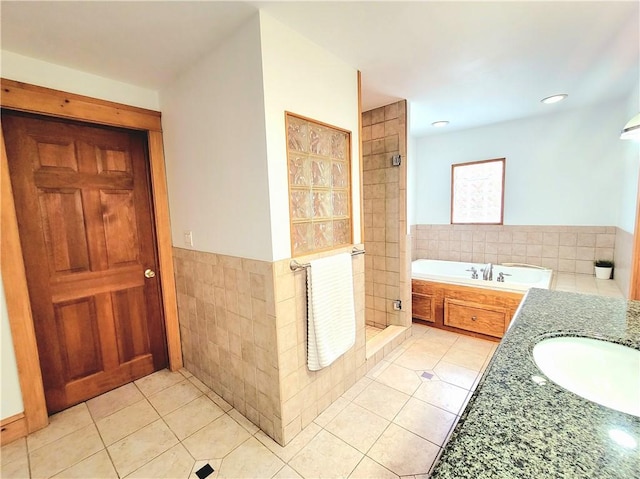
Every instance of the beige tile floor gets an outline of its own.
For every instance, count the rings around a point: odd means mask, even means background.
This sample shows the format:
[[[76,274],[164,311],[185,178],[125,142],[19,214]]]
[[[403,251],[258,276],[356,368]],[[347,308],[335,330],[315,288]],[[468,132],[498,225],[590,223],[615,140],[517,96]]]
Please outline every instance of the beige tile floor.
[[[208,462],[216,471],[210,478],[307,478],[330,477],[370,478],[425,478],[451,431],[498,343],[468,337],[413,324],[414,335],[359,381],[286,446],[282,448],[184,369],[180,372],[161,371],[52,416],[49,427],[1,448],[1,476],[5,478],[196,478],[195,472]]]

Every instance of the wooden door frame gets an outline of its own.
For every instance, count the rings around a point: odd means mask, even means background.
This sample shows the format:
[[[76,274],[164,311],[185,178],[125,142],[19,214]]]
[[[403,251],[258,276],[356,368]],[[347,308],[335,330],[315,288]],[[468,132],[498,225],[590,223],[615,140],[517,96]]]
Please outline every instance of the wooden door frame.
[[[170,370],[176,370],[182,367],[182,354],[180,340],[167,189],[160,112],[130,106],[18,82],[1,78],[0,106],[7,109],[87,122],[95,124],[147,131],[149,161],[156,233],[161,291]],[[13,197],[9,175],[3,132],[0,136],[1,215],[0,234],[0,249],[1,269],[24,409],[24,413],[13,416],[2,422],[2,438],[5,442],[45,427],[48,423],[48,418],[37,346]]]

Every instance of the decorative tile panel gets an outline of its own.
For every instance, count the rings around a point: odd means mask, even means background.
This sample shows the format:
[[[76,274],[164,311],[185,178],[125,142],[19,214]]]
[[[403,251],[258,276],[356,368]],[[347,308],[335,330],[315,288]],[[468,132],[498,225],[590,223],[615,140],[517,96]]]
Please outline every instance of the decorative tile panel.
[[[332,173],[330,161],[315,158],[311,160],[312,174],[312,182],[313,186],[318,187],[327,187],[331,186],[332,179],[331,178]]]
[[[305,253],[313,250],[313,238],[311,226],[311,223],[294,223],[292,227],[292,246],[294,250],[300,253]]]
[[[348,197],[346,192],[334,191],[333,196],[332,212],[334,217],[340,217],[349,216],[349,206]]]
[[[322,222],[314,223],[313,227],[314,249],[321,250],[330,248],[333,244],[333,226],[331,221]]]
[[[349,174],[348,167],[346,162],[338,161],[334,161],[332,164],[332,186],[335,188],[347,188],[349,183]]]
[[[291,150],[303,152],[308,152],[309,145],[308,136],[308,127],[307,122],[299,118],[286,116],[288,120],[287,135],[287,141],[288,149]]]
[[[296,189],[291,191],[290,195],[291,205],[291,213],[292,219],[306,219],[311,218],[312,209],[311,208],[311,193],[307,190],[300,190]],[[314,212],[315,210],[315,197],[314,199]]]
[[[351,218],[350,165],[350,133],[333,127],[287,113],[286,117],[287,127],[288,167],[292,256],[331,249],[350,244],[352,240]]]
[[[289,184],[293,186],[309,186],[311,183],[311,178],[309,160],[306,156],[302,156],[295,154],[289,154]]]
[[[331,148],[331,132],[329,129],[318,126],[316,126],[310,121],[309,132],[309,149],[311,153],[321,156],[330,156]]]
[[[334,159],[343,160],[347,160],[347,134],[342,132],[333,132],[331,139],[331,157]]]
[[[313,192],[313,205],[312,212],[314,218],[327,218],[332,216],[332,212],[331,193],[326,191],[321,191],[317,192]]]
[[[341,244],[348,243],[351,234],[350,227],[350,220],[337,220],[333,222],[333,242],[336,244]]]

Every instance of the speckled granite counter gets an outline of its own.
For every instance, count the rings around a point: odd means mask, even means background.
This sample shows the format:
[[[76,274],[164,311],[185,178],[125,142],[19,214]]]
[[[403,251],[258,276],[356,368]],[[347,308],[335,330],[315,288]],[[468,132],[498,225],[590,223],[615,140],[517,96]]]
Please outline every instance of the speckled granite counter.
[[[640,419],[590,402],[549,382],[539,386],[531,379],[531,375],[542,375],[536,366],[530,351],[540,335],[551,332],[561,331],[571,335],[598,337],[640,349],[640,302],[572,293],[532,289],[526,296],[510,329],[503,339],[432,473],[433,479],[490,478],[536,479],[567,478],[640,478]],[[634,449],[623,448],[608,436],[611,429],[620,429],[634,437],[639,445]]]

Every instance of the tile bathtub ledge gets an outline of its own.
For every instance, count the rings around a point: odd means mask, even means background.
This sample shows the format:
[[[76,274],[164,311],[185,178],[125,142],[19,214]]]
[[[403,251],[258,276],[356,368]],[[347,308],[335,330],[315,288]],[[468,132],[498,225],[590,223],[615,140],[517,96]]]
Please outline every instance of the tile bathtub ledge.
[[[588,401],[549,382],[541,386],[532,381],[531,376],[542,375],[534,363],[530,351],[539,336],[552,332],[574,335],[597,337],[640,349],[640,302],[565,292],[532,289],[526,296],[509,330],[503,339],[432,473],[433,479],[492,478],[577,478],[640,478],[640,418],[612,410]],[[638,444],[635,449],[627,449],[610,440],[609,431],[613,429],[620,429],[633,436]]]

